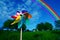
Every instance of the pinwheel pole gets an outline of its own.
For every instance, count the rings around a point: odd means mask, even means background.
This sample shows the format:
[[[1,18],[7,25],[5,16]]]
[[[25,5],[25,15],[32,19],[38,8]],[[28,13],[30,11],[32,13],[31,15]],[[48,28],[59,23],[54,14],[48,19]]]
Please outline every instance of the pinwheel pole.
[[[20,40],[22,40],[22,29],[21,27],[20,36]]]
[[[20,21],[23,20],[23,22],[24,22],[23,18],[28,18],[29,20],[32,16],[25,10],[23,10],[21,15],[20,11],[19,13],[19,11],[16,12],[18,13],[14,16],[11,17],[15,19],[16,20],[12,23],[10,24],[12,25],[18,22],[19,19],[22,18]],[[22,40],[22,29],[21,27],[20,33],[20,40]],[[19,25],[18,27],[19,29],[19,26],[22,27]],[[24,15],[22,15],[23,14],[24,12]],[[28,19],[26,19],[26,20],[27,20]]]

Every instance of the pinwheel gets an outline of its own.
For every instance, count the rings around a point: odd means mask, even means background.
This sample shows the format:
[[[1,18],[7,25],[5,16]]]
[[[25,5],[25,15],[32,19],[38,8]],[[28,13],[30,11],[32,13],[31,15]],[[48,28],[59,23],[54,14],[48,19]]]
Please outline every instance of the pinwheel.
[[[16,15],[12,16],[10,16],[16,20],[12,23],[10,24],[12,25],[16,23],[18,23],[18,27],[19,29],[22,25],[22,24],[26,23],[24,24],[28,23],[29,19],[32,17],[26,10],[22,10],[22,12],[17,11]],[[20,36],[20,40],[22,40],[22,27],[21,29]]]
[[[19,11],[17,11],[17,14],[13,16],[10,16],[16,20],[12,23],[10,24],[12,25],[19,22],[21,20],[21,16],[19,15],[21,15]]]
[[[24,17],[30,19],[32,16],[25,10],[24,10],[21,12],[26,16]]]
[[[22,10],[22,12],[17,11],[16,15],[12,16],[10,16],[16,20],[12,23],[10,24],[12,25],[16,23],[18,23],[18,27],[19,29],[22,25],[23,24],[29,23],[28,22],[31,17],[32,17],[26,10]]]

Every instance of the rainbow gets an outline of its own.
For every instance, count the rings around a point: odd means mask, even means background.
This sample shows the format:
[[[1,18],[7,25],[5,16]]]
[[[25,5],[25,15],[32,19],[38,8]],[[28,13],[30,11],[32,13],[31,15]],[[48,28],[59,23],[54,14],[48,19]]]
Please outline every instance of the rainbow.
[[[54,16],[56,18],[56,20],[60,20],[60,18],[58,15],[46,2],[44,2],[44,0],[38,0],[38,2],[35,3],[37,4],[40,5],[40,4],[37,3],[41,3],[45,7],[45,9],[47,9],[50,13],[48,14],[52,17]],[[33,0],[34,2],[35,0]],[[37,0],[36,1],[37,1]]]

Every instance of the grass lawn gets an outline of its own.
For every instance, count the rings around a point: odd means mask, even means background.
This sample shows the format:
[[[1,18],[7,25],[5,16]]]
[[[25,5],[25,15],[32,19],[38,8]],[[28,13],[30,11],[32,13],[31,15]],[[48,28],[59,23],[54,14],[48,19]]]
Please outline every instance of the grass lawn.
[[[59,32],[55,31],[41,31],[39,32],[23,32],[23,40],[60,40],[60,30]],[[20,36],[20,33],[17,31],[0,31],[0,40],[19,40]]]

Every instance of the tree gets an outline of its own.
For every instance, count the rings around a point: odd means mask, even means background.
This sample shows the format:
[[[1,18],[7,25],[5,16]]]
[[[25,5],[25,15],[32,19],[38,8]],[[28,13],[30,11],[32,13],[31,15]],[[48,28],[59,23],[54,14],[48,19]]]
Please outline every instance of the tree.
[[[4,22],[3,28],[6,28],[15,29],[13,28],[17,29],[17,23],[13,25],[10,24],[15,20],[12,20],[8,19],[8,20]]]
[[[39,31],[44,30],[52,30],[53,26],[49,23],[47,22],[45,23],[41,23],[37,25],[37,28]]]
[[[20,31],[20,29],[18,29],[18,23],[17,23],[13,25],[10,24],[15,20],[12,20],[8,19],[8,20],[4,22],[3,27],[4,28],[16,29]],[[22,31],[25,31],[26,29],[26,25],[24,24],[20,27],[22,27]]]
[[[41,23],[37,25],[37,29],[40,31],[43,30],[44,26],[44,23]]]
[[[47,22],[45,24],[44,30],[52,30],[53,28],[52,24],[51,24]]]
[[[60,20],[56,20],[58,21],[55,21],[55,25],[56,27],[54,28],[59,29],[60,29]]]
[[[38,29],[34,29],[31,31],[36,32],[38,31]]]
[[[31,32],[28,28],[25,32]]]

